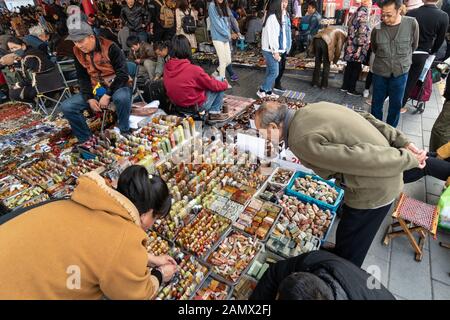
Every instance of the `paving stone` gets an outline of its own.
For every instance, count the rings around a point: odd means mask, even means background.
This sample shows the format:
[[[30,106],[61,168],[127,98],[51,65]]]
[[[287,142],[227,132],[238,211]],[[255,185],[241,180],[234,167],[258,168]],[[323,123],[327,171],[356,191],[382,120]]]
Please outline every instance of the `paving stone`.
[[[430,259],[429,252],[425,251],[422,261],[418,262],[414,260],[414,252],[406,238],[401,237],[394,240],[392,244],[392,250],[390,263],[389,280],[389,290],[393,293],[410,300],[416,300],[420,299],[431,300],[432,298]]]
[[[422,135],[422,125],[420,121],[416,122],[415,120],[414,122],[409,120],[404,119],[402,122],[403,123],[402,130],[404,133],[413,135],[418,136]]]
[[[429,146],[430,139],[431,135],[431,131],[423,131],[423,145],[426,146],[424,147]]]
[[[438,179],[431,176],[427,176],[426,178],[425,176],[426,184],[426,192],[434,195],[439,196],[442,194],[445,183],[444,181]]]
[[[446,232],[442,231],[438,231],[437,240],[431,240],[430,246],[431,262],[431,272],[432,278],[450,286],[450,249],[445,248],[440,246],[439,243],[441,242],[450,244],[450,234]],[[450,294],[447,298],[450,299]]]
[[[439,201],[439,196],[437,196],[433,194],[427,193],[427,201],[425,201],[429,204],[433,205],[437,205]]]
[[[439,114],[438,109],[434,108],[425,108],[425,110],[422,114],[423,117],[428,118],[437,118],[438,114]]]
[[[413,183],[410,183],[406,184],[405,183],[403,192],[409,196],[415,199],[426,202],[426,200],[425,179],[423,178]]]
[[[422,126],[423,130],[430,131],[431,131],[434,124],[436,120],[437,119],[426,118],[422,118]]]
[[[374,275],[376,279],[380,282],[386,287],[388,286],[389,274],[389,262],[373,255],[369,253],[366,257],[362,266],[362,269],[366,270],[369,273]]]
[[[450,285],[447,285],[437,281],[433,280],[432,282],[433,292],[433,300],[450,300]]]

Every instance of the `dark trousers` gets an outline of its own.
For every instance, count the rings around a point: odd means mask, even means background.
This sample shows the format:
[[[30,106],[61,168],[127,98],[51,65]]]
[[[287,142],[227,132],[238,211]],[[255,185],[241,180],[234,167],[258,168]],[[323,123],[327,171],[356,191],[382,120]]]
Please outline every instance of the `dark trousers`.
[[[342,89],[347,90],[351,92],[355,92],[356,90],[356,85],[360,74],[362,69],[362,65],[361,62],[357,62],[349,61],[351,62],[347,62],[347,65],[344,72],[344,78],[343,82]]]
[[[405,91],[402,104],[403,108],[405,106],[412,91],[415,87],[417,83],[425,65],[425,63],[429,55],[427,54],[413,54],[412,59],[412,64],[408,73],[408,77],[405,89]]]
[[[288,54],[284,53],[280,55],[281,59],[279,63],[279,72],[278,76],[275,81],[275,87],[277,87],[281,86],[281,80],[284,73],[285,69],[287,55]]]
[[[373,77],[373,73],[369,71],[369,72],[366,78],[365,87],[366,90],[370,90],[370,89],[372,85]]]
[[[336,245],[333,252],[342,257],[352,262],[357,266],[361,267],[374,238],[386,216],[389,212],[392,204],[387,205],[376,209],[358,209],[352,208],[344,204],[343,209],[343,213],[336,232]],[[424,169],[415,168],[404,172],[403,178],[405,183],[410,183],[418,180],[427,175],[432,176],[441,180],[446,180],[450,173],[450,163],[446,161],[433,158],[429,158]]]
[[[162,41],[172,40],[176,32],[175,27],[171,28],[164,28],[161,26],[155,23],[153,33],[154,31],[153,38],[153,42]]]
[[[315,60],[315,68],[314,70],[312,84],[319,86],[320,70],[323,62],[322,80],[320,85],[323,87],[328,87],[328,81],[330,69],[330,62],[328,52],[328,47],[327,43],[323,40],[319,38],[314,38]]]

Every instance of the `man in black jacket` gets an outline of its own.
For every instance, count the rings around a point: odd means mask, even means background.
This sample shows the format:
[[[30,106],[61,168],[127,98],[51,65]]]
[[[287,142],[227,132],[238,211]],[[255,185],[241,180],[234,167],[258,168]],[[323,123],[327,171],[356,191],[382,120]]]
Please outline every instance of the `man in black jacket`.
[[[270,266],[258,284],[251,296],[249,300],[273,300],[277,299],[290,300],[395,300],[394,296],[380,283],[374,277],[350,262],[331,253],[324,251],[314,251],[289,259],[280,261]]]
[[[121,13],[121,18],[123,22],[124,26],[128,27],[130,31],[130,35],[137,35],[141,41],[148,41],[148,35],[146,31],[146,28],[148,17],[147,11],[141,6],[134,1],[136,0],[127,0],[127,5],[122,8]]]
[[[412,64],[408,74],[408,78],[403,99],[403,106],[405,106],[407,101],[419,78],[425,65],[425,63],[430,54],[435,55],[443,44],[449,24],[449,19],[448,15],[437,7],[438,0],[424,0],[424,5],[407,13],[407,16],[416,18],[419,25],[419,43],[418,47],[414,53],[412,59]]]

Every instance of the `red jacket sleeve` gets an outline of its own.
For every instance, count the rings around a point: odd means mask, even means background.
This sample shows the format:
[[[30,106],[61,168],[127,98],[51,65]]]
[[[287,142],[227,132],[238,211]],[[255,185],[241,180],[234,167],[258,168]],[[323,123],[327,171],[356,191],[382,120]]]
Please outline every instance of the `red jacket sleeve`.
[[[228,87],[228,83],[219,81],[207,74],[204,70],[199,67],[197,70],[198,72],[196,78],[196,80],[200,87],[213,92],[218,92],[225,91]]]

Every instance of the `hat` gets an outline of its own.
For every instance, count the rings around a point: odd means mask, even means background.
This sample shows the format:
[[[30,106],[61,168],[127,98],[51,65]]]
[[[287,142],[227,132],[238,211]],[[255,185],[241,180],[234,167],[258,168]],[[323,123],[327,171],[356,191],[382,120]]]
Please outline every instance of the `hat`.
[[[94,34],[93,30],[89,24],[83,21],[79,22],[79,23],[68,26],[69,35],[66,40],[76,41],[78,41],[82,40],[87,37]]]

